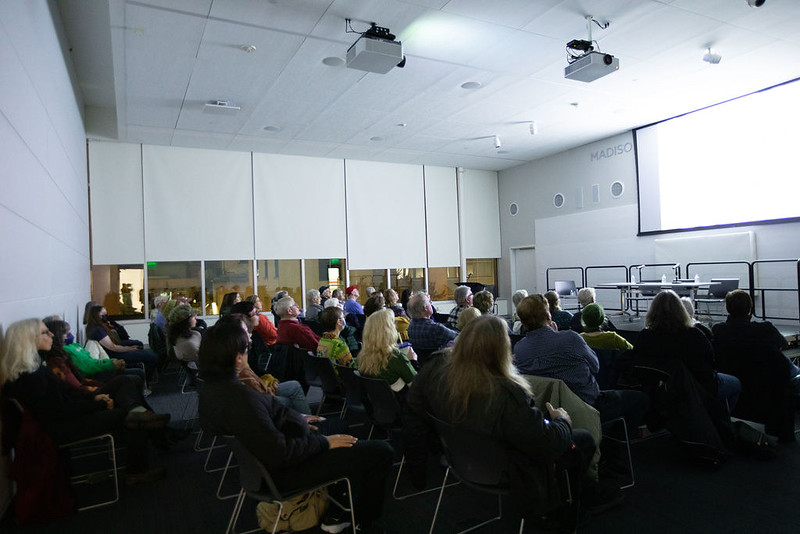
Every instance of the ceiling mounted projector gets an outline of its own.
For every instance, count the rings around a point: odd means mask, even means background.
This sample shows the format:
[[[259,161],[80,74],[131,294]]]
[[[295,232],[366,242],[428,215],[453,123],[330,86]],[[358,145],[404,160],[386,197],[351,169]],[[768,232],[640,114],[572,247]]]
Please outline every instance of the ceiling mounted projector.
[[[598,52],[588,52],[571,63],[565,68],[565,78],[585,82],[591,82],[610,73],[614,72],[619,69],[619,59],[609,54],[605,54]]]
[[[405,66],[405,59],[403,55],[402,43],[395,40],[395,36],[389,32],[388,28],[379,27],[373,22],[371,28],[363,33],[347,51],[346,56],[346,67],[369,72],[384,74],[396,66],[401,68]]]
[[[619,69],[619,59],[610,54],[606,54],[595,50],[595,43],[592,39],[592,22],[602,29],[608,28],[610,23],[601,24],[588,15],[586,15],[588,40],[573,40],[567,43],[566,47],[568,52],[568,64],[565,68],[565,78],[585,82],[591,82],[599,78],[616,71]]]

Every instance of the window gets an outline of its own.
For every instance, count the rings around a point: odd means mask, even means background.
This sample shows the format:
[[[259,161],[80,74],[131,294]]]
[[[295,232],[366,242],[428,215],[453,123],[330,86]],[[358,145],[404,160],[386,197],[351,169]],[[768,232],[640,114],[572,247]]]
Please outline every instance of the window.
[[[345,290],[345,259],[334,258],[332,259],[305,259],[305,288],[306,292],[312,289],[317,289],[323,286],[329,286],[332,291],[338,288]]]
[[[372,286],[378,290],[382,290],[386,288],[386,270],[382,269],[376,270],[350,270],[349,275],[350,285],[357,286],[360,294],[358,301],[363,304],[366,303],[367,298],[366,293],[366,288]]]
[[[218,314],[225,294],[232,292],[238,292],[243,300],[254,293],[252,260],[224,260],[222,261],[205,261],[204,266],[206,300],[205,303],[207,315],[214,315]]]
[[[404,289],[408,289],[413,292],[426,290],[425,281],[425,268],[396,268],[390,270],[391,284],[392,288],[401,296]]]
[[[454,300],[454,291],[456,287],[456,283],[461,281],[460,272],[460,267],[442,267],[438,268],[429,268],[428,272],[429,282],[428,280],[429,292],[432,301],[441,301]]]
[[[265,311],[270,308],[272,299],[277,292],[285,289],[298,305],[302,305],[301,271],[300,260],[257,260],[257,275],[258,294]]]
[[[471,259],[466,259],[467,277],[469,282],[475,282],[483,284],[494,293],[496,293],[497,283],[497,258]]]
[[[144,270],[142,264],[135,264],[131,265],[93,265],[91,271],[92,293],[92,299],[105,307],[110,317],[115,320],[130,319],[141,319],[145,317],[144,289]],[[152,299],[149,306],[152,308]]]
[[[190,261],[188,262],[147,262],[148,295],[152,308],[152,299],[156,296],[164,294],[172,298],[183,296],[190,300],[191,306],[197,309],[202,309],[201,278],[201,261]]]

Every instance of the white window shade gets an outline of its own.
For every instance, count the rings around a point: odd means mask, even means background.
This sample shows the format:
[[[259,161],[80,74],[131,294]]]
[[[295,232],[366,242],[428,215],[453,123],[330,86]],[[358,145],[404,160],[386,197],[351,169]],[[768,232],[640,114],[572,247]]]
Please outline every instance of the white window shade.
[[[462,225],[464,233],[462,237],[465,258],[499,258],[501,253],[500,224],[497,173],[492,171],[471,170],[467,169],[461,175],[461,190],[462,196],[461,203]]]
[[[143,233],[144,218],[143,217],[141,149],[140,145],[102,142],[90,142],[89,147],[89,166],[92,254],[92,263],[98,265],[123,264],[140,264],[145,261]]]
[[[347,249],[344,180],[344,165],[342,160],[307,157],[266,154],[253,154],[256,259],[345,258]]]
[[[455,168],[435,167],[425,166],[424,170],[425,178],[425,196],[427,227],[427,237],[428,267],[450,267],[460,265],[458,229],[458,201],[456,173]]]
[[[253,226],[251,160],[251,153],[143,145],[142,150],[144,193],[147,216],[145,222],[146,255],[148,260],[163,261],[184,261],[200,259],[245,259],[253,257]]]
[[[346,178],[348,257],[348,269],[383,269],[393,267],[424,267],[426,263],[426,247],[423,171],[422,166],[346,160]]]

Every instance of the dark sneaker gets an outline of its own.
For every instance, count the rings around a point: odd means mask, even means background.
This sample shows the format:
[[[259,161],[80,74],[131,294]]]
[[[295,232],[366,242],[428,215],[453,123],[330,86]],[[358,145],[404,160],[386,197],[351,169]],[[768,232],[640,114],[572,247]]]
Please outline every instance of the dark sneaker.
[[[146,429],[150,430],[164,428],[170,420],[170,414],[157,414],[149,410],[145,411],[135,412],[130,412],[125,419],[125,426],[129,429]]]
[[[334,513],[328,513],[322,520],[320,527],[324,532],[335,534],[339,533],[351,526],[350,515],[344,516],[338,515],[343,512],[338,512],[338,511]]]
[[[134,486],[134,485],[151,483],[165,478],[166,472],[163,467],[157,467],[141,473],[129,474],[125,476],[125,484],[129,486]]]

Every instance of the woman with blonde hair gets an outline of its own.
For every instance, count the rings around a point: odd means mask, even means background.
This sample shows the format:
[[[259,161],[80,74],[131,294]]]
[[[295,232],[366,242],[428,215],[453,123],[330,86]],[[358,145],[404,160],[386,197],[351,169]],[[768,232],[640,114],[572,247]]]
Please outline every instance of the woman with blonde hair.
[[[367,318],[363,332],[361,350],[357,358],[359,372],[363,375],[383,379],[389,383],[393,391],[398,392],[404,389],[406,385],[411,384],[416,376],[416,371],[405,354],[397,347],[398,335],[395,325],[394,313],[389,309],[384,309],[374,313]],[[416,358],[411,351],[412,359]]]
[[[473,306],[479,310],[483,314],[492,314],[494,303],[494,298],[491,292],[484,290],[476,293],[473,297]]]
[[[494,438],[509,450],[508,472],[512,493],[522,499],[530,498],[530,487],[540,487],[548,479],[553,463],[558,462],[571,472],[572,489],[576,494],[595,447],[592,437],[584,430],[572,431],[570,415],[562,408],[555,408],[547,402],[548,414],[544,414],[532,405],[532,389],[514,366],[506,322],[496,316],[484,315],[468,323],[459,335],[453,348],[424,367],[409,392],[408,405],[417,417],[425,419],[428,413],[457,427]],[[574,511],[565,520],[567,530],[574,529],[575,516]],[[538,506],[552,495],[544,494],[535,496]],[[577,447],[578,454],[572,453],[573,440]]]

